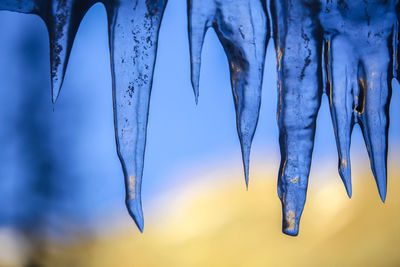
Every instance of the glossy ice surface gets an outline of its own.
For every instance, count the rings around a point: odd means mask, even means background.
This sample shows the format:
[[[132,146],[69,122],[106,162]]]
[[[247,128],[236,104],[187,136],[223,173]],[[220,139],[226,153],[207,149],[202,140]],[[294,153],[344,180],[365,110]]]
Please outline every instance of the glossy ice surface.
[[[191,77],[196,103],[199,97],[199,83],[202,45],[208,29],[213,27],[226,53],[230,68],[231,83],[237,119],[237,128],[241,146],[246,184],[248,187],[250,147],[257,125],[260,107],[265,54],[272,26],[278,64],[278,123],[280,135],[281,163],[278,178],[278,194],[282,202],[284,234],[298,235],[300,219],[306,199],[307,188],[312,158],[317,117],[323,94],[328,94],[339,157],[339,173],[345,185],[348,195],[352,196],[350,154],[351,133],[356,123],[361,127],[381,199],[385,201],[386,193],[387,159],[389,116],[392,78],[399,78],[399,4],[397,0],[270,0],[188,0],[188,23],[191,63]],[[115,130],[118,154],[124,171],[126,189],[126,204],[139,229],[143,232],[143,218],[141,200],[141,190],[148,115],[154,67],[157,51],[158,34],[167,0],[0,0],[0,9],[39,15],[46,24],[49,32],[52,88],[52,100],[56,101],[62,85],[69,56],[78,27],[88,9],[97,2],[102,2],[107,9],[113,86]]]
[[[225,51],[229,62],[232,91],[235,104],[237,123],[237,128],[241,146],[245,176],[246,186],[248,186],[249,166],[249,161],[251,145],[258,121],[261,99],[261,92],[266,48],[269,38],[269,25],[264,1],[254,0],[188,0],[189,33],[191,64],[191,79],[197,104],[199,93],[199,82],[202,47],[207,30],[212,27],[215,31]]]

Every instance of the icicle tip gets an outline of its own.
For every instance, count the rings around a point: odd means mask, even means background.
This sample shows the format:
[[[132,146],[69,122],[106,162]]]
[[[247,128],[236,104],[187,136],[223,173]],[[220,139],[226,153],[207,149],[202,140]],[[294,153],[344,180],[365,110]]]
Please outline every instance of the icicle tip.
[[[129,213],[132,218],[137,226],[140,232],[143,233],[144,225],[144,221],[142,207],[140,201],[130,199],[132,200],[126,200],[126,205]]]

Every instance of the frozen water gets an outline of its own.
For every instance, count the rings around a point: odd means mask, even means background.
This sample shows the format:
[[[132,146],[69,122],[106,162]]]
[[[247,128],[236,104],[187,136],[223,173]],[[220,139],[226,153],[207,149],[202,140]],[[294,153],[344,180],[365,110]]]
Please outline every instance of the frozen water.
[[[159,28],[167,0],[144,1],[134,0],[115,1],[85,0],[54,0],[50,1],[40,0],[23,1],[19,0],[1,0],[0,5],[0,11],[2,9],[39,15],[45,22],[49,32],[52,87],[52,99],[54,103],[59,94],[63,81],[68,60],[77,30],[87,10],[97,2],[102,2],[106,7],[108,18],[114,105],[115,131],[118,155],[124,171],[126,190],[126,204],[129,212],[140,230],[143,231],[143,219],[141,197],[141,190],[148,112],[154,66],[156,55]]]
[[[278,178],[278,194],[282,202],[284,234],[298,235],[300,218],[305,203],[313,149],[317,117],[323,94],[328,94],[339,157],[339,172],[350,198],[352,194],[350,155],[351,134],[355,123],[361,126],[381,200],[385,200],[386,190],[389,108],[392,78],[400,78],[399,15],[400,6],[397,0],[273,0],[269,1],[257,0],[188,0],[188,23],[191,63],[191,77],[196,103],[199,96],[199,82],[202,45],[207,31],[210,27],[214,29],[225,51],[229,63],[232,89],[236,113],[238,133],[241,145],[246,185],[248,185],[250,148],[257,125],[259,115],[265,54],[270,34],[270,22],[267,9],[270,9],[278,67],[278,123],[280,134],[281,162]],[[52,90],[52,101],[56,101],[61,88],[69,56],[78,27],[88,9],[98,2],[103,3],[107,10],[108,18],[114,105],[115,131],[118,154],[124,171],[126,190],[126,204],[139,229],[143,232],[143,219],[141,199],[141,187],[149,105],[159,29],[167,0],[0,0],[0,9],[40,15],[49,31]]]
[[[207,30],[212,27],[215,31],[225,51],[229,62],[232,91],[236,110],[237,128],[240,141],[245,175],[246,186],[248,186],[249,166],[249,161],[251,145],[258,121],[260,106],[263,75],[266,48],[269,38],[269,22],[264,1],[254,0],[188,0],[189,33],[191,64],[191,77],[196,103],[198,102],[199,92],[199,82],[202,47]]]
[[[280,132],[280,141],[282,158],[278,182],[278,193],[283,205],[283,232],[292,235],[297,235],[301,215],[305,201],[314,140],[316,118],[320,106],[321,96],[324,91],[328,94],[339,156],[339,172],[349,196],[352,195],[349,151],[353,126],[357,122],[361,127],[371,162],[371,167],[378,186],[380,196],[383,202],[386,196],[387,140],[389,121],[388,112],[391,93],[391,80],[398,71],[398,60],[395,56],[398,45],[398,36],[396,14],[396,1],[386,1],[382,0],[372,1],[316,0],[300,1],[294,0],[284,1],[274,0],[271,4],[278,64],[278,88],[279,92],[278,121]]]
[[[322,40],[321,35],[322,31],[317,21],[319,9],[319,1],[302,1],[294,0],[284,1],[276,0],[271,3],[271,8],[273,19],[273,25],[278,64],[278,122],[280,133],[281,162],[278,180],[278,194],[282,202],[283,220],[283,232],[295,236],[298,232],[298,226],[305,202],[313,148],[317,116],[321,101],[322,90],[321,45]]]
[[[126,190],[126,204],[130,213],[140,230],[143,231],[143,216],[141,198],[141,189],[143,169],[150,96],[157,48],[158,34],[162,17],[167,1],[163,0],[156,1],[124,1],[115,6],[108,6],[111,62],[112,69],[115,127],[118,154],[124,171]]]

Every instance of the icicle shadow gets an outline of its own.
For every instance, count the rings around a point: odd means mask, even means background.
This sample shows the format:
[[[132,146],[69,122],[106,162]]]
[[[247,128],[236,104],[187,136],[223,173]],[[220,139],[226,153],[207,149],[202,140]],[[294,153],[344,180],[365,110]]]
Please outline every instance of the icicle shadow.
[[[269,38],[269,23],[265,3],[260,0],[237,0],[233,1],[217,0],[188,0],[189,38],[191,62],[191,77],[196,103],[198,102],[199,90],[199,82],[201,59],[201,53],[205,35],[210,26],[214,29],[225,51],[229,62],[231,82],[236,112],[238,136],[240,140],[246,185],[248,187],[250,149],[253,137],[257,126],[260,108],[262,83],[266,48]]]
[[[350,160],[350,151],[351,135],[354,124],[358,123],[361,127],[371,163],[371,168],[376,181],[381,199],[385,202],[387,183],[387,159],[389,116],[389,106],[391,94],[391,82],[393,77],[394,61],[392,56],[395,50],[393,44],[393,38],[397,38],[396,28],[395,1],[371,1],[354,0],[350,1],[327,1],[323,4],[320,19],[325,32],[325,60],[327,84],[332,119],[335,131],[339,157],[339,172],[350,198],[352,194]]]
[[[274,0],[271,4],[271,11],[273,18],[273,26],[278,65],[278,91],[279,96],[278,111],[278,121],[280,136],[281,162],[278,179],[278,194],[282,202],[283,222],[282,229],[285,234],[296,236],[299,230],[299,223],[305,202],[312,155],[317,117],[321,101],[322,90],[321,67],[321,30],[318,21],[319,1],[308,1],[290,0],[286,1]]]

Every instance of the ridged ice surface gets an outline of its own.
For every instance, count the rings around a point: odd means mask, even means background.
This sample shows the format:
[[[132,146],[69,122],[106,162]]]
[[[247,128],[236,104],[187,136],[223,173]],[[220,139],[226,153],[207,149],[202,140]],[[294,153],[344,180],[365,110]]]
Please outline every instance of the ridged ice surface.
[[[237,128],[240,141],[245,175],[246,186],[248,186],[250,149],[252,141],[257,125],[259,115],[266,46],[269,39],[269,25],[264,2],[259,0],[188,0],[189,39],[190,43],[191,69],[191,79],[197,104],[199,95],[199,82],[201,59],[201,53],[205,35],[210,27],[214,29],[225,51],[229,62],[232,91],[235,104],[237,123]]]
[[[226,53],[230,68],[230,75],[236,113],[238,133],[241,145],[246,184],[248,186],[250,148],[257,125],[260,107],[265,53],[270,35],[269,28],[272,23],[277,60],[278,82],[278,124],[280,133],[281,163],[278,178],[278,194],[282,202],[284,234],[297,235],[301,216],[305,202],[313,150],[317,116],[324,92],[328,95],[339,157],[339,172],[349,196],[352,196],[350,154],[351,134],[355,123],[360,125],[369,155],[372,169],[381,199],[385,200],[386,190],[389,108],[392,78],[400,79],[399,12],[400,8],[398,0],[275,0],[268,1],[260,0],[188,0],[188,24],[191,62],[191,79],[197,104],[199,94],[199,83],[202,45],[208,29],[213,27]],[[141,187],[149,105],[159,29],[167,0],[0,0],[0,9],[39,15],[45,23],[49,31],[52,90],[52,100],[56,101],[61,88],[69,56],[78,27],[88,9],[97,2],[103,3],[107,9],[108,18],[115,119],[115,131],[118,153],[124,172],[126,188],[126,204],[139,229],[143,231],[143,218],[141,200]],[[270,7],[271,21],[266,9]]]
[[[280,132],[280,142],[282,158],[278,183],[278,194],[282,201],[283,219],[283,231],[290,235],[298,235],[299,222],[305,201],[313,147],[316,121],[323,91],[329,96],[330,107],[339,155],[339,172],[350,198],[352,194],[350,160],[350,146],[353,127],[357,122],[361,127],[381,199],[385,201],[386,193],[387,157],[389,116],[388,112],[391,93],[391,80],[398,71],[398,62],[395,57],[398,44],[396,9],[397,1],[333,0],[328,1],[312,0],[305,1],[294,0],[282,1],[276,0],[271,2],[278,64],[278,86],[279,92],[278,121]]]
[[[283,220],[283,232],[292,235],[297,235],[299,223],[305,202],[313,148],[317,114],[320,106],[322,93],[321,44],[321,29],[316,21],[318,16],[318,2],[291,0],[285,1],[275,0],[272,4],[273,25],[278,64],[278,122],[280,133],[281,162],[278,180],[278,194],[282,202]]]
[[[327,94],[329,95],[332,118],[335,131],[339,157],[339,171],[350,197],[352,192],[351,185],[350,162],[349,154],[351,134],[354,124],[358,123],[361,127],[371,163],[371,167],[378,187],[381,199],[385,202],[386,192],[386,175],[387,143],[389,120],[389,105],[391,94],[391,81],[394,75],[390,70],[392,66],[393,53],[392,40],[396,26],[395,1],[353,1],[335,1],[323,3],[320,17],[321,23],[324,28],[326,76],[327,80]]]
[[[1,0],[0,9],[36,14],[40,16],[46,24],[49,33],[52,88],[52,100],[56,102],[63,80],[70,53],[77,30],[87,10],[97,2],[102,2],[106,7],[108,18],[114,105],[115,131],[118,154],[124,171],[126,190],[126,204],[129,212],[140,230],[143,231],[143,216],[141,198],[141,188],[149,104],[160,23],[166,4],[167,0],[126,0],[122,1],[90,0]]]

